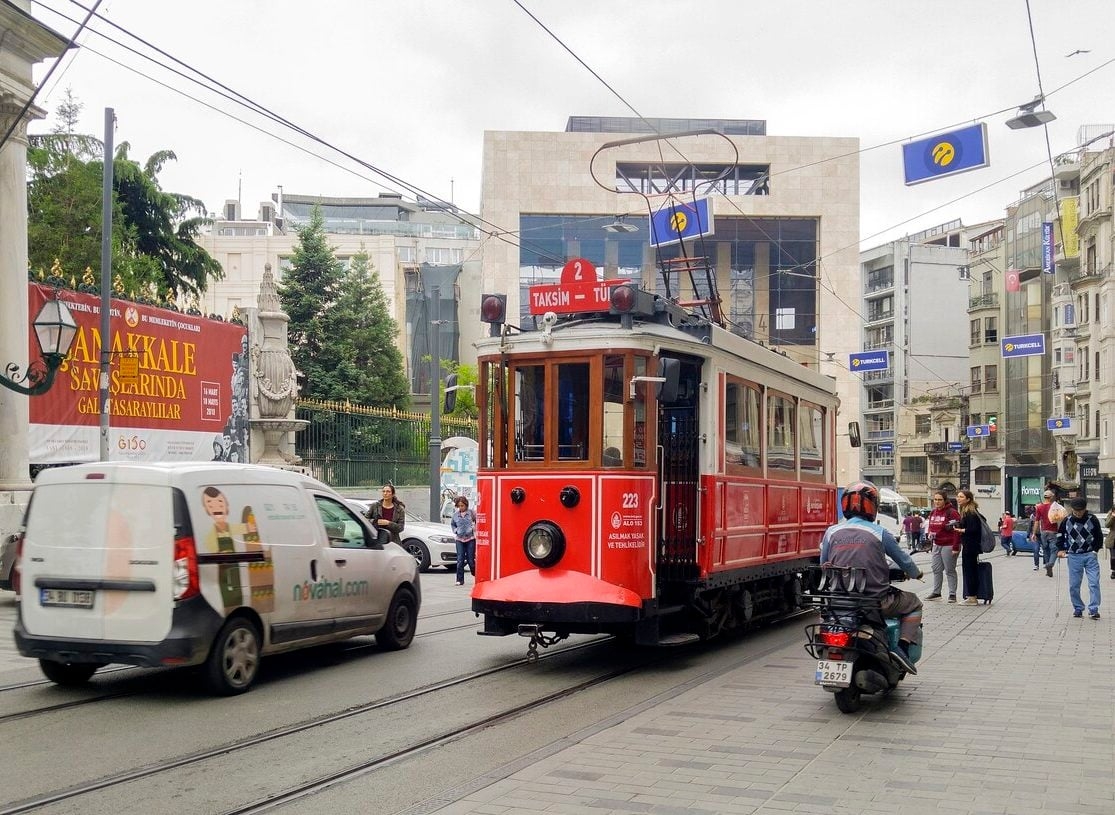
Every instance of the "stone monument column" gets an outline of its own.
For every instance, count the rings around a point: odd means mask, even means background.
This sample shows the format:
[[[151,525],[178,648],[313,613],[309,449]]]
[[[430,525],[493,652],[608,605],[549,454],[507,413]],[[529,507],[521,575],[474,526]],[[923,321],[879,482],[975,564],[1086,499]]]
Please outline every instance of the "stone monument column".
[[[37,22],[30,14],[30,0],[15,0],[0,5],[0,138],[16,122],[16,126],[0,150],[0,371],[9,364],[17,364],[22,374],[38,349],[29,337],[28,294],[26,153],[28,120],[45,116],[44,110],[32,106],[23,111],[34,92],[32,66],[45,59],[60,57],[69,46],[69,40]],[[30,488],[28,424],[28,396],[0,387],[0,541],[19,529]]]
[[[251,457],[253,462],[275,466],[298,466],[302,461],[294,454],[294,432],[310,424],[305,420],[295,420],[295,405],[298,393],[296,369],[288,351],[288,330],[289,316],[282,312],[271,264],[266,263],[258,297],[258,310],[249,309],[250,333],[259,337],[251,345]]]

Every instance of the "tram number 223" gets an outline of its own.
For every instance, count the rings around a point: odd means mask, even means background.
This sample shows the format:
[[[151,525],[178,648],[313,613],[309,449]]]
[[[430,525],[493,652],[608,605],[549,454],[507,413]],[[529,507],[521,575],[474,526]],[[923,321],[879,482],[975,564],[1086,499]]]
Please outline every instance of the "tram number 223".
[[[623,493],[621,497],[621,509],[639,509],[639,493]]]
[[[117,443],[119,450],[141,451],[145,450],[147,446],[146,440],[138,436],[127,437],[125,436],[120,436]]]

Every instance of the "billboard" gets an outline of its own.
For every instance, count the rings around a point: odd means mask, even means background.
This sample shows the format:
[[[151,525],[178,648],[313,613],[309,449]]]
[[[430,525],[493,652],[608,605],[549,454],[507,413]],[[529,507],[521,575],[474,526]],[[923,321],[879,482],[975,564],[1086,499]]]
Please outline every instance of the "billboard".
[[[228,460],[248,461],[249,355],[247,329],[243,326],[115,299],[110,302],[109,459],[147,462]],[[62,289],[56,295],[70,308],[79,330],[50,392],[29,400],[31,465],[98,461],[100,457],[100,297]],[[55,298],[54,289],[33,283],[29,285],[29,348],[38,347],[30,323],[46,301]]]
[[[986,124],[980,123],[918,140],[902,146],[905,185],[912,185],[989,166],[989,157]]]

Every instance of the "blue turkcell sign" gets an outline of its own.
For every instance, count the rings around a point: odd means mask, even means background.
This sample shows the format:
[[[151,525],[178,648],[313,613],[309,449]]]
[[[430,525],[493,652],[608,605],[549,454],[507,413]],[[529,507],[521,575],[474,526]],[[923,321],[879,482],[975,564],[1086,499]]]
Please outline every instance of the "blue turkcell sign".
[[[1057,418],[1051,418],[1047,419],[1046,424],[1047,430],[1064,430],[1071,429],[1071,419],[1067,417],[1059,417]]]
[[[991,434],[990,425],[984,424],[980,425],[967,425],[966,432],[967,437],[972,438],[986,437]]]
[[[984,167],[989,165],[986,124],[980,123],[919,140],[902,146],[905,177],[905,185],[912,185]]]
[[[854,372],[861,372],[879,370],[887,370],[890,366],[889,351],[883,350],[851,354],[849,358],[849,369]]]
[[[712,209],[708,198],[684,201],[671,199],[650,216],[650,246],[660,246],[678,243],[687,239],[713,234],[714,229]]]
[[[948,442],[948,449],[951,451],[960,451],[964,449],[964,443],[957,441]]]
[[[888,453],[893,452],[894,447],[893,443],[881,443],[877,445],[878,452]]]
[[[1044,334],[1021,335],[1001,338],[1002,358],[1008,358],[1041,355],[1045,354],[1045,339]]]

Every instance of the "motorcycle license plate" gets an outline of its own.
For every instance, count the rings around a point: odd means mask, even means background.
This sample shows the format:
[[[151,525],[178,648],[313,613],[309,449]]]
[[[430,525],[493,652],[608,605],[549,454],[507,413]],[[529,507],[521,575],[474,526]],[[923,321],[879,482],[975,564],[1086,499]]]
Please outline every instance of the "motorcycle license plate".
[[[818,660],[815,678],[815,683],[820,685],[834,687],[848,687],[851,683],[852,667],[853,663],[849,661]]]

